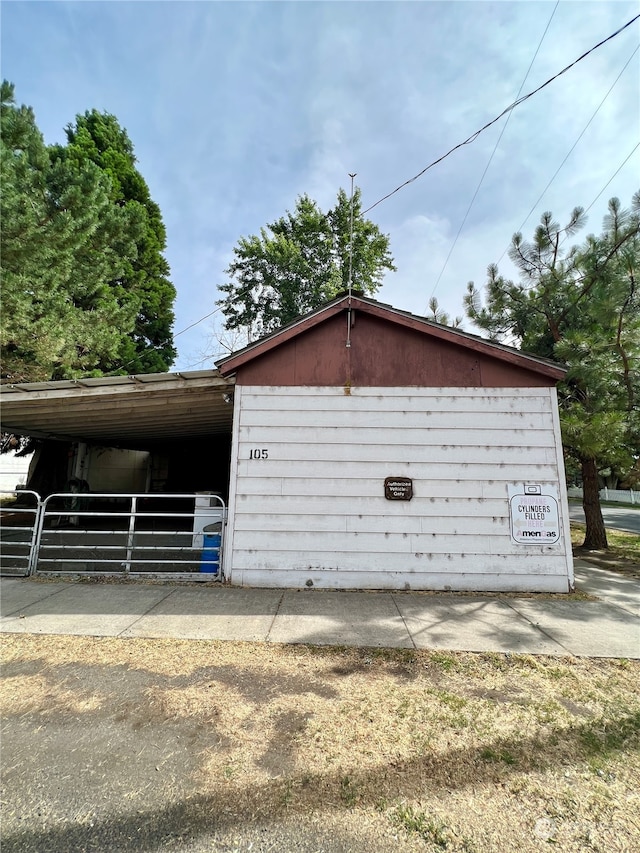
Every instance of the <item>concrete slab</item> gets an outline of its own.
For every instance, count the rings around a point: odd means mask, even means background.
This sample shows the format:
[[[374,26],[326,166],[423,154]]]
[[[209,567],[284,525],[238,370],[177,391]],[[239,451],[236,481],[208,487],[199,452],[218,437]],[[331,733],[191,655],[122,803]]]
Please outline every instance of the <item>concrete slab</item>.
[[[24,578],[9,578],[5,577],[0,580],[0,616],[5,617],[20,614],[24,608],[48,597],[57,594],[74,586],[74,582],[38,582]]]
[[[640,658],[640,619],[622,608],[603,602],[565,601],[541,601],[517,599],[509,599],[510,607],[531,622],[534,626],[575,656],[598,657]]]
[[[637,581],[595,568],[579,566],[579,587],[600,596],[602,600],[586,602],[548,597],[531,599],[379,592],[303,591],[268,589],[232,588],[220,586],[95,583],[9,578],[1,578],[2,609],[1,630],[14,633],[65,634],[103,636],[166,637],[358,646],[439,649],[640,658],[640,620]]]
[[[117,636],[171,592],[166,586],[78,584],[67,584],[65,589],[41,599],[22,608],[20,615],[7,617],[2,620],[2,630],[6,632],[42,634],[57,634],[99,636]]]
[[[584,561],[576,561],[574,565],[576,588],[581,591],[596,596],[603,601],[621,607],[636,616],[640,617],[640,580],[594,566]]]
[[[281,590],[259,590],[218,587],[197,589],[189,588],[175,589],[156,606],[124,631],[122,636],[155,638],[176,637],[191,639],[211,639],[245,641],[265,641],[269,632],[283,594]]]
[[[279,610],[268,638],[271,643],[311,643],[319,645],[345,645],[349,646],[411,648],[412,642],[391,595],[383,593],[315,591],[285,591]]]
[[[407,625],[411,637],[417,648],[465,651],[486,651],[541,654],[566,654],[566,650],[552,639],[544,635],[525,618],[518,618],[505,599],[428,596],[402,595],[395,594],[394,599]]]

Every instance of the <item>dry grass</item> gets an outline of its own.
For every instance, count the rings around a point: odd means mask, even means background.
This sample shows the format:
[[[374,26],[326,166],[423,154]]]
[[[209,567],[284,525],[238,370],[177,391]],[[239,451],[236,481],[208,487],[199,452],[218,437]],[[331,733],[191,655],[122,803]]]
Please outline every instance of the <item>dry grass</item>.
[[[585,525],[571,522],[571,535],[574,557],[588,560],[603,568],[631,577],[640,579],[640,535],[611,530],[607,530],[607,539],[610,548],[606,551],[597,551],[585,550],[581,547],[583,546]]]
[[[607,530],[607,538],[610,550],[620,556],[633,561],[640,566],[640,536],[633,534],[620,531]]]
[[[349,827],[378,840],[382,851],[392,838],[397,850],[502,851],[538,851],[549,844],[564,851],[637,851],[640,830],[640,664],[633,662],[505,655],[273,646],[214,642],[102,639],[13,635],[2,638],[7,677],[1,703],[4,718],[31,715],[40,722],[65,715],[83,725],[115,720],[134,728],[157,727],[165,740],[190,725],[192,758],[189,783],[202,797],[215,796],[239,824],[260,821],[321,821],[323,826]]]

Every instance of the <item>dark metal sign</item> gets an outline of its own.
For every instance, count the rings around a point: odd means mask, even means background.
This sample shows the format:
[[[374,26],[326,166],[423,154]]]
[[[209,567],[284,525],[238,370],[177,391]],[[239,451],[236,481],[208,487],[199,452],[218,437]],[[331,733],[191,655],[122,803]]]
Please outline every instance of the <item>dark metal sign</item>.
[[[384,482],[385,494],[385,498],[389,500],[411,500],[413,494],[412,479],[403,477],[387,477]]]

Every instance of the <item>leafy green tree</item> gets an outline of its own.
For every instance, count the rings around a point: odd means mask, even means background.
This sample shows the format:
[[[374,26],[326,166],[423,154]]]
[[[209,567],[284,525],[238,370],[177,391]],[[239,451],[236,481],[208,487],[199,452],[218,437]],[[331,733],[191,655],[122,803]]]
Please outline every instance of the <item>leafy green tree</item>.
[[[514,235],[509,255],[521,274],[519,283],[503,279],[495,265],[489,266],[485,306],[474,284],[470,282],[465,300],[467,316],[494,339],[505,340],[535,354],[560,360],[568,366],[567,378],[559,385],[560,416],[565,454],[579,465],[583,483],[583,504],[587,523],[584,547],[591,549],[607,548],[607,539],[599,501],[598,472],[608,467],[630,472],[640,452],[640,291],[638,285],[638,269],[640,262],[640,193],[634,195],[631,210],[624,210],[617,199],[611,199],[601,236],[588,236],[582,245],[575,245],[563,252],[562,243],[585,223],[582,209],[577,207],[563,230],[548,212],[544,214],[531,242],[524,241],[520,232]]]
[[[4,378],[21,381],[89,375],[120,356],[121,329],[132,330],[137,309],[120,283],[129,264],[136,258],[136,240],[142,232],[143,221],[141,207],[124,209],[111,204],[111,184],[108,176],[92,163],[81,163],[51,158],[30,108],[15,105],[13,85],[4,81],[1,94],[1,217],[2,312],[0,334]]]
[[[298,198],[294,210],[260,230],[260,234],[241,238],[234,249],[234,259],[226,270],[230,280],[218,289],[227,295],[216,303],[222,306],[226,330],[243,329],[249,341],[272,331],[320,305],[348,287],[350,265],[351,203],[345,192],[340,190],[336,204],[327,214],[307,194]],[[381,233],[376,225],[362,216],[360,192],[355,191],[353,208],[353,232],[352,285],[354,289],[374,294],[382,282],[384,271],[395,269],[389,249],[389,238]]]
[[[127,265],[119,285],[127,291],[130,299],[136,301],[136,316],[133,331],[123,331],[120,351],[116,361],[103,367],[107,372],[148,373],[167,371],[176,357],[172,333],[174,319],[173,306],[177,292],[169,279],[169,266],[163,254],[166,247],[166,233],[159,207],[151,198],[148,186],[136,166],[133,146],[127,134],[113,115],[92,110],[76,117],[75,125],[68,125],[66,129],[68,145],[54,148],[54,158],[76,162],[79,168],[88,163],[97,165],[110,179],[112,204],[118,208],[130,209],[142,218],[142,228],[135,238],[136,254]]]

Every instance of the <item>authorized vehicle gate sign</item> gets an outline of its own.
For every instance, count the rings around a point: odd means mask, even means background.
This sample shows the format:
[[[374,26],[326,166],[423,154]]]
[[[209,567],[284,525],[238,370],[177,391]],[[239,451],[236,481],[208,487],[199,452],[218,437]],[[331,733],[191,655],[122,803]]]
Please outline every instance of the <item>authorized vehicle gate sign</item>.
[[[518,486],[509,486],[510,523],[511,537],[515,543],[527,545],[536,544],[547,545],[557,543],[560,538],[560,526],[557,491],[554,486],[546,484],[534,484],[526,483]]]

